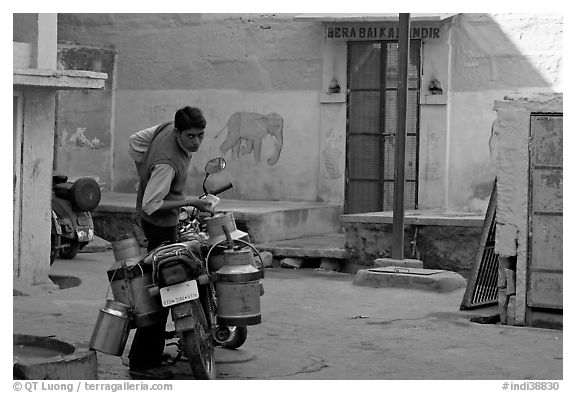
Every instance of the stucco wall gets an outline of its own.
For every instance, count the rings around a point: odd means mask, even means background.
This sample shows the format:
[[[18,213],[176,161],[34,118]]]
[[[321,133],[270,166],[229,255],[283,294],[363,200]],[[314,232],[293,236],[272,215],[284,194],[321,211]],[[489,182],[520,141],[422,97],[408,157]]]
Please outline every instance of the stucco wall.
[[[114,106],[111,115],[112,133],[111,152],[96,155],[91,162],[112,160],[112,186],[115,191],[134,192],[135,172],[126,152],[129,133],[172,118],[173,111],[183,105],[199,106],[205,111],[208,119],[207,137],[190,173],[192,183],[199,178],[202,165],[209,157],[222,154],[218,149],[227,131],[214,138],[235,112],[278,113],[284,120],[284,145],[278,162],[271,166],[265,162],[273,149],[271,136],[263,138],[262,162],[256,162],[252,153],[231,161],[231,151],[225,152],[231,166],[221,177],[234,180],[237,188],[227,196],[248,199],[284,199],[344,202],[346,115],[345,101],[321,103],[331,78],[336,77],[342,87],[346,86],[346,42],[331,42],[324,37],[324,25],[320,22],[296,22],[288,14],[61,14],[59,18],[59,39],[115,49],[118,55]],[[459,14],[442,23],[439,39],[428,39],[423,42],[422,96],[420,122],[419,208],[485,212],[495,171],[489,152],[490,129],[495,116],[493,102],[513,92],[561,91],[562,45],[563,23],[561,15],[535,14]],[[439,79],[444,90],[444,99],[429,100],[427,88],[431,79]]]
[[[318,94],[314,92],[245,92],[218,90],[175,90],[171,91],[118,91],[116,99],[118,112],[125,115],[116,117],[115,169],[116,189],[123,192],[134,192],[137,184],[136,169],[128,154],[128,138],[130,133],[167,120],[184,102],[203,108],[207,123],[204,141],[200,149],[193,157],[189,173],[187,192],[201,194],[201,183],[204,173],[204,166],[208,159],[223,154],[219,149],[227,134],[227,129],[220,133],[233,113],[244,111],[266,114],[276,112],[284,117],[284,142],[279,160],[275,165],[269,165],[267,161],[275,149],[273,140],[269,135],[263,138],[261,162],[256,161],[254,154],[240,155],[238,159],[231,157],[231,151],[224,154],[228,163],[226,170],[209,178],[213,188],[230,181],[234,184],[234,189],[226,192],[226,198],[262,200],[315,200],[317,193],[317,161],[319,120],[317,111],[310,111],[310,107],[318,105]],[[218,102],[217,108],[212,104]]]
[[[32,13],[14,13],[13,16],[13,42],[33,43],[37,43],[38,27],[38,14]]]
[[[449,77],[450,39],[449,30],[450,24],[443,24],[440,28],[439,39],[433,40],[425,40],[422,45],[422,73],[421,82],[420,119],[419,178],[418,205],[420,209],[440,209],[444,207],[447,199],[446,162],[448,145],[447,140],[448,131],[447,104],[447,92]],[[432,95],[427,88],[432,80],[439,81],[444,91],[443,95]]]
[[[498,183],[498,188],[496,218],[497,223],[496,232],[495,252],[502,256],[517,256],[516,277],[516,290],[518,294],[526,294],[526,269],[528,258],[528,205],[530,117],[531,113],[563,113],[563,101],[561,93],[553,95],[519,95],[495,102],[494,108],[498,115],[494,125],[494,138],[492,149],[494,162],[497,169]],[[526,297],[518,295],[516,299],[516,324],[524,324]]]
[[[59,44],[58,49],[58,69],[103,72],[108,75],[104,90],[92,91],[88,90],[76,91],[58,91],[57,96],[56,132],[54,152],[54,168],[72,179],[84,176],[97,177],[104,191],[110,191],[112,183],[112,160],[114,135],[112,127],[115,50],[109,49],[67,44]]]
[[[451,61],[450,65],[448,129],[448,151],[446,161],[449,169],[447,179],[448,198],[446,208],[450,210],[483,211],[487,205],[495,170],[490,158],[489,144],[492,123],[497,115],[493,110],[493,102],[509,94],[534,91],[544,92],[561,91],[562,43],[563,24],[561,15],[511,14],[460,14],[450,22]]]
[[[318,92],[321,82],[321,47],[323,30],[319,24],[291,23],[292,15],[183,14],[64,14],[60,16],[59,40],[75,40],[83,44],[115,48],[118,54],[113,121],[114,132],[113,151],[113,190],[121,192],[134,192],[136,181],[134,166],[127,154],[128,138],[132,132],[172,119],[176,109],[185,105],[198,106],[205,112],[208,124],[204,143],[199,153],[195,155],[189,174],[190,193],[200,190],[195,181],[200,179],[204,163],[211,157],[224,154],[218,149],[227,134],[227,129],[215,139],[216,134],[224,128],[231,115],[238,112],[277,113],[282,117],[284,124],[284,142],[278,162],[271,166],[266,162],[274,150],[272,136],[262,138],[262,160],[257,162],[254,154],[241,155],[237,160],[232,159],[230,151],[224,151],[230,167],[219,177],[214,177],[214,182],[233,180],[236,188],[227,197],[270,200],[279,199],[318,200],[319,109]]]

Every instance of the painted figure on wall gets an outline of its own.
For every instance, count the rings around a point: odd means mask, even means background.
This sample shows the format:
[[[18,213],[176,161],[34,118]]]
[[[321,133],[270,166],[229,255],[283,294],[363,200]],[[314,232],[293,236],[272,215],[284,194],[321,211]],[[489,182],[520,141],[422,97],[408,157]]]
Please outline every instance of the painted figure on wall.
[[[278,113],[263,114],[251,112],[237,112],[232,114],[224,127],[216,136],[216,139],[224,129],[228,128],[228,133],[226,138],[220,146],[220,151],[224,154],[231,149],[232,159],[238,159],[240,154],[243,155],[253,153],[257,162],[261,162],[262,144],[263,139],[268,135],[272,137],[275,143],[275,149],[273,155],[266,160],[269,165],[276,164],[280,156],[283,144],[283,119]]]

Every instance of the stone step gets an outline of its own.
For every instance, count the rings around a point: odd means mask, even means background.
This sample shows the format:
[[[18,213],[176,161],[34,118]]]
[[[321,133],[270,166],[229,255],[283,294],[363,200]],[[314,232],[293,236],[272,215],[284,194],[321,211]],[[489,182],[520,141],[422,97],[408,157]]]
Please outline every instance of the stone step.
[[[233,212],[238,229],[248,232],[252,243],[261,243],[341,232],[340,217],[342,210],[341,205],[314,202],[274,201],[250,201],[222,199],[221,203],[217,206],[217,211],[229,211]],[[136,194],[103,193],[100,204],[92,214],[97,235],[111,242],[115,237],[124,233],[132,233],[136,212],[135,208]]]
[[[345,248],[345,237],[343,233],[331,233],[322,235],[308,236],[294,239],[273,241],[255,244],[259,250],[271,252],[275,258],[315,258],[320,259],[325,258],[340,259],[344,260],[348,259],[348,254]]]

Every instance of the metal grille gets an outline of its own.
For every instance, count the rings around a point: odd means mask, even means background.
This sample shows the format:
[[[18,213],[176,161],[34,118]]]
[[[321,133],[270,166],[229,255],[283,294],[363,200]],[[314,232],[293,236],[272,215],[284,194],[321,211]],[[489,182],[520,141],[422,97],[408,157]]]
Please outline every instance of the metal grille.
[[[379,181],[380,175],[380,164],[378,159],[380,147],[379,144],[380,135],[370,136],[365,135],[361,137],[351,137],[348,142],[349,144],[348,148],[349,154],[353,155],[357,157],[357,165],[351,166],[349,169],[349,177],[359,180],[372,180]]]
[[[380,183],[376,181],[375,182],[359,181],[350,181],[348,184],[348,189],[350,193],[353,193],[355,203],[359,213],[374,211],[378,211],[379,207],[381,204],[381,199],[379,190],[380,188]]]
[[[350,69],[350,89],[380,89],[381,81],[381,43],[355,43],[354,45],[350,45],[350,58],[354,59],[354,64],[351,64]]]
[[[355,110],[350,113],[348,121],[349,121],[349,132],[352,134],[370,133],[379,135],[380,131],[380,91],[352,91],[349,96],[350,104],[354,106]]]
[[[345,209],[346,213],[358,213],[374,211],[392,210],[393,206],[395,163],[394,143],[397,129],[397,109],[398,43],[390,41],[382,42],[349,42],[348,75],[348,117],[346,171],[346,198]],[[405,208],[410,209],[417,209],[418,151],[420,64],[420,41],[412,40],[410,48],[409,73],[409,83],[407,115]],[[376,193],[369,196],[356,193],[360,191]],[[363,182],[370,183],[363,186],[359,184]]]
[[[498,275],[498,256],[494,250],[495,242],[496,222],[495,218],[496,212],[496,180],[493,187],[489,203],[484,222],[481,239],[472,268],[472,276],[468,282],[466,290],[461,305],[461,309],[466,309],[498,303],[498,289],[497,285]]]

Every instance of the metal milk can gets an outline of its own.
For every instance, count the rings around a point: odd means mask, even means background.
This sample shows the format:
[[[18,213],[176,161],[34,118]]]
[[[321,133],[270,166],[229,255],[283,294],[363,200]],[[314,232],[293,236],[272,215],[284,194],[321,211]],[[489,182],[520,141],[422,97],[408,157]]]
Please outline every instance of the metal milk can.
[[[134,238],[127,235],[122,235],[118,241],[112,243],[114,255],[116,261],[107,272],[108,277],[112,291],[115,300],[129,305],[133,308],[132,313],[132,328],[138,328],[156,324],[162,321],[162,308],[159,295],[155,296],[151,295],[150,288],[153,287],[152,265],[146,258],[142,259],[138,241]]]
[[[108,299],[105,306],[100,311],[98,317],[90,342],[90,348],[115,356],[121,356],[126,344],[130,330],[130,316],[131,308],[127,305],[123,303]]]
[[[152,266],[144,260],[137,263],[134,260],[130,259],[125,261],[116,262],[107,272],[108,277],[112,291],[115,300],[129,305],[133,308],[132,315],[132,328],[138,328],[153,325],[161,322],[163,317],[163,309],[159,294],[152,295],[150,289],[154,287]]]
[[[261,289],[260,280],[264,277],[264,272],[253,266],[253,255],[250,248],[244,248],[242,249],[230,249],[224,250],[223,255],[226,264],[217,271],[213,276],[217,294],[217,321],[219,325],[234,326],[244,326],[261,324],[260,301],[260,293]]]

